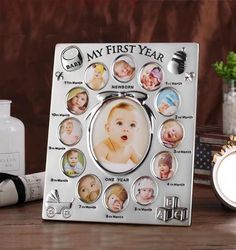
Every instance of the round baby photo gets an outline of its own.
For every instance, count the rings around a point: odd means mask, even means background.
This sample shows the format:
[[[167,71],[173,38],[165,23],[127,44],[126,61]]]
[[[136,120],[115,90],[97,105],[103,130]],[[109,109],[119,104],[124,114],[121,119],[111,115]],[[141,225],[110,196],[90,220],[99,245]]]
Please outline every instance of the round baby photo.
[[[128,173],[134,169],[142,162],[146,155],[150,145],[151,137],[151,127],[149,118],[146,112],[142,106],[136,102],[128,98],[119,98],[105,102],[101,108],[94,116],[89,130],[90,131],[90,145],[93,156],[100,166],[112,173]]]
[[[173,177],[177,170],[177,161],[175,157],[172,153],[168,152],[159,152],[154,158],[152,162],[152,169],[154,176],[161,180],[168,180]]]
[[[168,148],[174,148],[178,146],[181,142],[184,136],[184,131],[182,125],[177,121],[173,119],[171,119],[166,121],[161,125],[160,134],[160,139],[163,145]]]
[[[67,97],[67,108],[72,114],[79,115],[84,113],[87,109],[89,99],[88,96],[87,92],[84,88],[80,87],[75,87],[68,92]]]
[[[59,128],[59,138],[62,143],[66,145],[71,146],[77,144],[80,140],[82,136],[82,126],[79,120],[78,120],[74,118],[68,118],[64,120],[63,120],[60,125]]]
[[[178,109],[180,101],[179,95],[177,93],[173,88],[163,88],[158,94],[156,102],[156,107],[158,112],[165,116],[170,116],[176,113]]]
[[[145,65],[144,66],[141,70],[140,75],[140,79],[139,79],[141,86],[145,89],[149,91],[153,91],[157,89],[161,86],[161,82],[163,81],[163,71],[161,67],[161,66],[156,63],[149,63]]]
[[[62,167],[63,173],[69,177],[76,177],[81,175],[85,169],[86,162],[84,154],[79,150],[77,149],[71,149],[64,153],[64,154],[62,158]]]
[[[125,83],[129,81],[134,77],[135,73],[135,64],[131,56],[129,55],[122,55],[118,57],[114,61],[112,69],[114,78],[119,81]]]
[[[156,183],[151,179],[153,178],[146,176],[144,176],[136,180],[133,186],[133,192],[136,202],[142,205],[147,205],[153,202],[156,196],[157,196],[157,192],[158,192]]]
[[[108,70],[106,66],[104,64],[100,63],[93,63],[86,69],[85,76],[85,82],[91,90],[99,90],[105,87],[108,81]]]
[[[86,175],[81,178],[78,183],[78,190],[79,198],[84,202],[89,204],[93,203],[98,200],[98,199],[100,196],[102,188],[101,182],[96,175]]]
[[[106,189],[104,198],[104,202],[107,209],[112,212],[117,213],[123,210],[127,204],[128,202],[128,193],[124,187],[123,186],[123,185],[116,183],[117,184],[113,184]]]

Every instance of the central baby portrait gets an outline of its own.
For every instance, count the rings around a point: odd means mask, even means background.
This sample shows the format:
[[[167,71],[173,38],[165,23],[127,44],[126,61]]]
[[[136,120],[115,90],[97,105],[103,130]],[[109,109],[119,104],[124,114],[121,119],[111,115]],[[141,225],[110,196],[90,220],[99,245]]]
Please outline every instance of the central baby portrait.
[[[91,124],[90,143],[93,156],[101,167],[113,173],[126,173],[131,171],[141,164],[147,153],[150,145],[151,137],[151,120],[148,116],[144,108],[139,103],[127,98],[120,98],[114,100],[105,102],[104,104],[96,114]]]
[[[193,172],[196,112],[196,100],[198,61],[198,45],[194,43],[160,43],[132,44],[57,44],[55,51],[51,105],[49,127],[44,198],[42,217],[48,220],[57,220],[120,223],[131,223],[161,225],[189,226],[191,222]]]

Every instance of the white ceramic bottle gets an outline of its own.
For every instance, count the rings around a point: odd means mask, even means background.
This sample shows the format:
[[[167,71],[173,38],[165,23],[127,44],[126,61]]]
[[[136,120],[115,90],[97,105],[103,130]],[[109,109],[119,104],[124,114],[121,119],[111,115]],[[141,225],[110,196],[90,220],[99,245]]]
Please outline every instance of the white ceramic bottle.
[[[8,173],[16,175],[25,175],[25,133],[24,124],[18,119],[10,116],[10,112],[11,102],[10,100],[0,100],[0,172]]]

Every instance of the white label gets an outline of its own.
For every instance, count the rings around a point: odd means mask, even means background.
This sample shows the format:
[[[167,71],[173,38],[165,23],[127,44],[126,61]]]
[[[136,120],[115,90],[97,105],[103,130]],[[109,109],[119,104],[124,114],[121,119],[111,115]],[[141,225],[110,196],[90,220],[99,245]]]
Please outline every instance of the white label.
[[[42,182],[42,180],[34,175],[27,175],[29,176],[25,176],[25,180],[27,184],[26,191],[26,201],[29,201],[41,199],[43,195]]]
[[[14,171],[19,170],[20,166],[20,161],[19,163],[20,157],[20,153],[18,152],[15,152],[11,153],[0,153],[0,171],[5,172]]]

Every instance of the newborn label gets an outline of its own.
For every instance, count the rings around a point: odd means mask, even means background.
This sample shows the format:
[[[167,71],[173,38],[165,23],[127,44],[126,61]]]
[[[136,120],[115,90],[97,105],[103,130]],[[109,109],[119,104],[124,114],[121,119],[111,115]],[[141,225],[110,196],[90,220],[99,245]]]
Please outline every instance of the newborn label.
[[[124,89],[122,90],[127,89],[134,89],[134,86],[130,85],[112,85],[112,89],[120,90]]]

